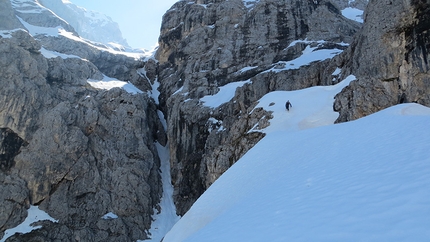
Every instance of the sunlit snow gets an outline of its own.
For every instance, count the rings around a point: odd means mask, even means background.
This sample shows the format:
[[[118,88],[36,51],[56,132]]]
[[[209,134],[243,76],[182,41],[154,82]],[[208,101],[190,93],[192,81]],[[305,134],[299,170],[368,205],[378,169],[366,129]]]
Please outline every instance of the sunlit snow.
[[[109,90],[116,87],[121,88],[130,93],[134,94],[143,93],[143,92],[132,84],[128,82],[120,81],[114,78],[110,78],[106,76],[105,75],[103,80],[95,80],[89,79],[87,82],[92,86],[95,88]]]
[[[41,54],[46,58],[53,58],[60,57],[64,59],[71,58],[81,58],[78,56],[74,55],[70,55],[48,50],[42,47],[40,50]]]
[[[260,99],[259,102],[255,108],[261,107],[268,111],[272,111],[273,119],[270,120],[271,125],[263,130],[250,130],[250,132],[256,131],[266,133],[277,132],[280,130],[290,130],[290,131],[307,129],[327,125],[333,124],[338,117],[338,113],[333,111],[333,106],[334,96],[352,81],[356,79],[354,75],[349,75],[345,80],[338,84],[333,86],[317,86],[301,90],[285,92],[287,91],[280,91],[270,92]],[[293,106],[290,111],[286,111],[285,104],[289,99]]]
[[[200,99],[203,103],[206,106],[210,107],[215,108],[229,101],[234,97],[236,89],[239,87],[241,87],[247,83],[250,83],[250,80],[246,80],[248,81],[243,81],[230,83],[218,88],[220,89],[216,94],[212,95],[207,95]]]
[[[21,18],[17,16],[17,17],[23,25],[28,31],[32,36],[43,35],[55,37],[62,36],[75,41],[83,43],[92,47],[99,50],[109,52],[116,55],[124,55],[128,57],[133,58],[137,60],[147,60],[153,58],[154,52],[155,50],[143,52],[135,52],[119,51],[109,47],[103,48],[99,46],[94,44],[90,41],[84,39],[78,36],[71,32],[66,31],[62,26],[52,27],[44,27],[33,25],[27,22]]]
[[[164,238],[163,242],[180,241],[425,241],[430,237],[430,156],[430,145],[430,109],[417,104],[401,104],[361,119],[343,124],[332,124],[336,116],[332,109],[335,94],[355,78],[350,75],[343,83],[328,87],[314,87],[297,91],[270,92],[260,100],[258,106],[274,112],[267,129],[251,132],[265,132],[266,136],[215,182],[197,201]],[[289,112],[285,108],[285,100],[290,100],[293,105]]]
[[[17,16],[17,17],[23,25],[29,32],[30,34],[34,36],[40,34],[57,37],[62,29],[63,30],[64,30],[62,26],[52,27],[44,27],[32,25],[28,23],[21,18]]]
[[[308,65],[316,61],[320,61],[332,58],[343,51],[339,49],[318,49],[319,46],[311,47],[309,44],[302,53],[302,55],[297,58],[290,61],[282,61],[278,62],[275,66],[267,71],[265,72],[279,72],[287,70],[295,69],[299,69],[300,67]]]
[[[15,10],[16,11],[22,13],[40,14],[41,13],[44,11],[50,11],[39,3],[38,1],[20,0],[10,0],[11,4]]]

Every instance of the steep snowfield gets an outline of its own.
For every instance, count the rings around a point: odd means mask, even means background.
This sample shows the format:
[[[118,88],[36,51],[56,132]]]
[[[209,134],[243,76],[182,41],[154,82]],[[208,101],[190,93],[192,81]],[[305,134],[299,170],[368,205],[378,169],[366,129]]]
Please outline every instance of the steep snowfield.
[[[334,95],[354,77],[350,76],[344,82],[332,87],[315,87],[298,91],[269,93],[260,100],[259,106],[272,111],[274,116],[269,127],[262,131],[268,134],[211,186],[164,238],[163,242],[180,241],[363,241],[426,241],[430,236],[430,132],[430,109],[416,104],[402,104],[353,122],[331,125],[337,116],[332,110]],[[288,98],[294,107],[288,113],[284,106]]]

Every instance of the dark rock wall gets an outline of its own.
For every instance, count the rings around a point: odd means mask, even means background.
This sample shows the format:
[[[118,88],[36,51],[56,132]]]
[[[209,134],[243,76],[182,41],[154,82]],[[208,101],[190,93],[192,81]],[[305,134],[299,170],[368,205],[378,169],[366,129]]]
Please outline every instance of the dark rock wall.
[[[356,119],[370,114],[399,103],[412,102],[430,106],[430,90],[429,55],[428,51],[430,43],[429,38],[430,25],[428,18],[430,11],[430,1],[406,1],[394,0],[392,1],[370,1],[365,14],[365,23],[361,32],[355,39],[346,58],[349,58],[346,67],[347,72],[355,74],[359,80],[354,82],[337,96],[334,109],[340,113],[337,123]]]
[[[39,35],[35,38],[23,30],[14,29],[22,26],[10,20],[11,24],[1,24],[2,29],[6,29],[7,37],[0,36],[0,231],[1,238],[5,230],[17,226],[25,219],[29,205],[36,205],[60,222],[41,222],[43,228],[22,236],[16,235],[8,240],[16,241],[134,241],[147,238],[152,221],[152,215],[161,198],[162,189],[159,171],[160,163],[154,143],[157,139],[165,144],[164,131],[158,117],[156,104],[146,93],[133,95],[121,89],[97,90],[87,83],[88,79],[100,80],[104,74],[115,76],[120,80],[134,82],[149,90],[149,81],[136,71],[145,66],[150,66],[149,79],[154,78],[156,70],[153,61],[148,62],[123,55],[110,53],[85,42],[78,42],[62,37]],[[50,11],[44,11],[37,15],[25,15],[25,11],[19,15],[34,24],[67,24],[55,18]],[[65,58],[45,58],[40,52],[42,45],[47,49],[81,57]],[[10,1],[1,1],[9,7],[0,9],[2,16],[15,16]],[[119,218],[106,220],[101,217],[110,211]],[[64,25],[66,29],[74,30],[69,26]]]

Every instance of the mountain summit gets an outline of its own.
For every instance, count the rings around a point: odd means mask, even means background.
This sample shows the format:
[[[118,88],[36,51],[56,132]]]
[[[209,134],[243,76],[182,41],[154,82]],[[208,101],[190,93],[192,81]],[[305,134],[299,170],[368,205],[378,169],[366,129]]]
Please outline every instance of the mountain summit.
[[[85,9],[70,2],[65,2],[61,0],[39,0],[39,3],[48,8],[71,25],[77,32],[80,36],[89,40],[109,45],[114,44],[118,44],[129,48],[127,41],[122,36],[122,34],[118,24],[109,17],[103,14]]]

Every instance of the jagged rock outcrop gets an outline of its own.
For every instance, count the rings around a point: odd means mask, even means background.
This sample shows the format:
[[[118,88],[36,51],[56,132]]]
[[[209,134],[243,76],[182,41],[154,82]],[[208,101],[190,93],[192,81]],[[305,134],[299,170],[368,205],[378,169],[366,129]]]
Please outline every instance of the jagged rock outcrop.
[[[138,53],[124,53],[116,51],[109,51],[105,45],[94,43],[90,43],[82,39],[78,38],[78,34],[71,25],[59,18],[48,9],[44,7],[32,0],[22,1],[18,1],[12,0],[14,7],[15,14],[20,18],[21,23],[25,24],[31,34],[41,42],[46,49],[60,53],[78,56],[91,62],[105,75],[122,80],[131,82],[143,91],[151,90],[151,84],[147,78],[139,74],[138,70],[145,67],[145,61],[137,59],[139,55]],[[51,33],[47,34],[43,32],[39,33],[37,26],[41,26],[49,28]],[[56,33],[66,31],[66,33]]]
[[[42,7],[37,1],[29,0],[10,0],[14,10],[15,14],[11,15],[14,20],[18,17],[19,20],[22,24],[27,23],[30,25],[43,27],[48,28],[55,28],[60,27],[69,32],[71,32],[77,35],[74,29],[65,21],[54,14],[48,9]]]
[[[126,241],[146,238],[145,230],[150,228],[152,210],[158,204],[161,192],[158,155],[153,144],[158,123],[155,104],[145,95],[133,95],[119,89],[100,92],[93,89],[85,81],[100,74],[94,65],[81,59],[46,59],[30,45],[22,47],[18,42],[38,44],[29,35],[22,31],[16,31],[11,39],[0,39],[2,62],[0,69],[2,78],[0,123],[2,128],[2,157],[1,188],[2,217],[0,224],[2,231],[17,225],[22,219],[28,204],[37,205],[61,222],[49,226],[61,228],[64,233],[57,235],[50,231],[45,239],[66,239],[71,242],[78,236],[81,240],[92,241]],[[101,217],[108,212],[114,212],[120,218],[106,221]]]
[[[337,123],[356,119],[373,113],[393,105],[406,102],[416,102],[430,107],[430,67],[429,63],[430,55],[430,21],[428,17],[430,13],[430,1],[406,1],[394,0],[392,1],[370,1],[365,14],[365,23],[360,33],[352,44],[345,58],[344,73],[352,73],[357,76],[358,80],[353,82],[336,97],[334,109],[340,113]]]
[[[269,91],[280,90],[294,90],[316,85],[329,85],[335,83],[331,75],[336,68],[336,61],[297,68],[286,67],[288,61],[298,58],[306,48],[333,49],[340,51],[345,48],[361,25],[343,17],[339,8],[332,1],[279,1],[269,0],[250,2],[235,0],[231,1],[179,1],[164,15],[161,29],[160,46],[156,54],[159,61],[160,103],[166,113],[168,124],[168,138],[170,143],[172,180],[175,188],[174,198],[178,214],[184,214],[196,199],[225,171],[265,135],[259,132],[247,132],[256,126],[265,127],[271,114],[261,110],[253,110],[256,101]],[[222,86],[239,81],[247,82],[237,88],[235,96],[224,104],[213,107],[205,106],[201,98],[218,92]]]
[[[5,8],[0,9],[2,16],[18,16],[20,20],[1,25],[0,40],[0,155],[0,239],[6,230],[15,227],[25,219],[29,205],[37,205],[59,222],[42,221],[43,228],[22,236],[16,235],[8,239],[12,241],[132,241],[149,238],[147,232],[151,225],[152,215],[160,200],[162,190],[159,172],[160,163],[154,141],[165,141],[163,127],[158,117],[156,103],[146,93],[132,94],[122,89],[98,90],[88,84],[88,79],[101,80],[105,74],[103,70],[111,70],[111,74],[124,81],[141,81],[143,86],[149,85],[145,75],[136,72],[150,62],[147,76],[154,78],[153,62],[117,53],[80,41],[72,27],[45,9],[39,8],[37,3],[11,6],[11,2],[2,0]],[[37,39],[21,28],[25,27],[31,32],[31,26],[54,28],[60,27],[75,37],[71,38],[40,33],[36,35]],[[113,212],[118,218],[104,219],[103,215]],[[50,43],[58,43],[59,49],[50,49]],[[49,53],[58,57],[49,57],[45,52]],[[69,47],[67,52],[60,52]]]

